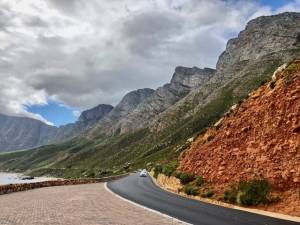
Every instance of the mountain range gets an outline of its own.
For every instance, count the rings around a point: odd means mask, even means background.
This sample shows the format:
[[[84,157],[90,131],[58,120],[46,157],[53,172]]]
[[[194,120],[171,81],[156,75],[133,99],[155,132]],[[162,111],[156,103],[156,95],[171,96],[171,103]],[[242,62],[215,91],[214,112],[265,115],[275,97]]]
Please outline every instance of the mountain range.
[[[74,137],[87,129],[92,126],[108,114],[108,113],[114,108],[110,105],[101,104],[93,108],[85,111],[84,110],[76,123],[68,124],[60,127],[50,126],[38,120],[33,119],[24,117],[16,117],[0,114],[0,151],[6,152],[9,151],[26,149],[35,147],[51,143],[58,142]]]
[[[150,166],[159,161],[176,159],[190,144],[190,140],[202,133],[209,125],[213,124],[221,117],[235,104],[246,98],[248,94],[270,79],[276,68],[300,55],[300,13],[283,13],[277,15],[260,17],[250,21],[242,32],[235,38],[228,41],[225,51],[221,54],[216,65],[216,69],[177,67],[170,82],[155,90],[146,88],[127,93],[116,107],[102,105],[82,113],[79,119],[76,123],[57,128],[48,126],[32,119],[28,119],[2,116],[0,122],[7,125],[0,132],[0,150],[5,151],[36,147],[32,150],[0,155],[0,169],[23,171],[36,175],[50,175],[70,177],[87,176],[100,176],[104,174],[116,174],[128,169],[134,169],[143,166]]]
[[[11,151],[31,148],[48,144],[55,143],[70,139],[86,132],[91,129],[89,133],[93,133],[97,136],[100,132],[106,135],[114,135],[131,131],[146,126],[148,120],[163,111],[188,94],[192,90],[206,83],[214,74],[216,70],[207,68],[201,69],[195,67],[191,68],[181,67],[177,67],[170,83],[166,84],[155,91],[149,88],[140,89],[127,93],[117,105],[116,108],[110,105],[102,104],[88,110],[82,112],[77,122],[58,127],[50,126],[43,123],[35,119],[0,115],[0,124],[2,125],[0,129],[0,151]]]

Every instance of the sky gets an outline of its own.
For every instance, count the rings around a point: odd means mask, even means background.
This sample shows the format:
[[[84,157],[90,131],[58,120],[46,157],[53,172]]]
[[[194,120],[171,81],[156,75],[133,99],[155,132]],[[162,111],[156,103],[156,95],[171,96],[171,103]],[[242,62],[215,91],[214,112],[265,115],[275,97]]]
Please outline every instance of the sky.
[[[38,119],[48,124],[58,126],[75,121],[82,111],[102,103],[116,105],[127,92],[140,88],[157,88],[170,80],[176,66],[182,66],[215,67],[219,55],[225,48],[227,40],[236,36],[245,26],[248,21],[262,15],[269,15],[287,11],[300,11],[300,0],[164,0],[55,0],[0,0],[0,113],[15,116],[23,116]]]

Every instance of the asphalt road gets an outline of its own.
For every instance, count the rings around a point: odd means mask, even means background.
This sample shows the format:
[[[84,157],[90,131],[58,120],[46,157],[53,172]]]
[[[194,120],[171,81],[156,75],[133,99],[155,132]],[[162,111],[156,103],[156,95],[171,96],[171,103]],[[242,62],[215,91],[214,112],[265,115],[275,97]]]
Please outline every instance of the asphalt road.
[[[141,177],[137,174],[134,174],[118,180],[109,182],[106,186],[113,192],[127,199],[150,208],[191,224],[208,225],[294,225],[299,223],[264,216],[242,211],[209,204],[183,197],[166,191],[156,186],[149,177]]]

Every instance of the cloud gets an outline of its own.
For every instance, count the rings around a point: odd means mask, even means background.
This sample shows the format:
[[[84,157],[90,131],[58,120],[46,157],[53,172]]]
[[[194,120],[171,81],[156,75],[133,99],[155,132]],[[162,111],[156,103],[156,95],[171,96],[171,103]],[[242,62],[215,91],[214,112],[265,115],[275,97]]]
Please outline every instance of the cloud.
[[[26,110],[24,106],[28,106],[36,104],[43,105],[47,104],[47,97],[45,91],[38,91],[34,89],[23,84],[22,80],[13,76],[2,77],[0,85],[1,94],[0,103],[1,113],[8,115],[23,116],[32,118],[40,120],[46,123],[46,124],[53,125],[52,123],[48,121],[40,115],[28,112]]]
[[[176,66],[181,65],[185,66],[214,67],[220,53],[224,50],[227,40],[235,36],[243,28],[249,19],[262,15],[268,15],[272,13],[270,7],[261,6],[257,1],[233,0],[229,1],[213,0],[209,1],[199,0],[117,0],[105,1],[91,0],[87,1],[81,0],[28,0],[24,1],[10,0],[1,0],[0,7],[0,113],[12,115],[22,115],[37,118],[46,121],[38,115],[32,114],[27,111],[27,105],[44,105],[50,100],[61,102],[75,110],[76,115],[80,111],[102,103],[116,104],[126,92],[136,89],[146,87],[155,88],[169,81]],[[295,1],[280,10],[295,8],[299,6],[299,1]]]
[[[48,23],[42,19],[38,16],[32,16],[28,17],[25,17],[23,23],[24,21],[24,24],[30,27],[48,27]]]
[[[300,0],[294,0],[296,1],[291,1],[291,2],[283,6],[276,10],[276,13],[287,12],[293,11],[294,12],[300,12]]]

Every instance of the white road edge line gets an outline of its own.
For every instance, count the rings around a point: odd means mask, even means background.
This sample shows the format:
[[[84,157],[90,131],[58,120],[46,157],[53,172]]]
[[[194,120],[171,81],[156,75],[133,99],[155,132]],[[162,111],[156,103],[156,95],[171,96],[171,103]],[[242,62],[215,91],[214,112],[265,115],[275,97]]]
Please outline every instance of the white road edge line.
[[[165,217],[169,219],[172,219],[173,222],[177,222],[187,225],[193,225],[191,224],[186,222],[173,217],[166,214],[162,213],[158,211],[147,207],[132,201],[125,198],[115,193],[107,187],[107,181],[106,183],[105,181],[104,186],[106,190],[107,191],[113,195],[123,200],[136,206],[149,211],[157,214],[161,216]]]

